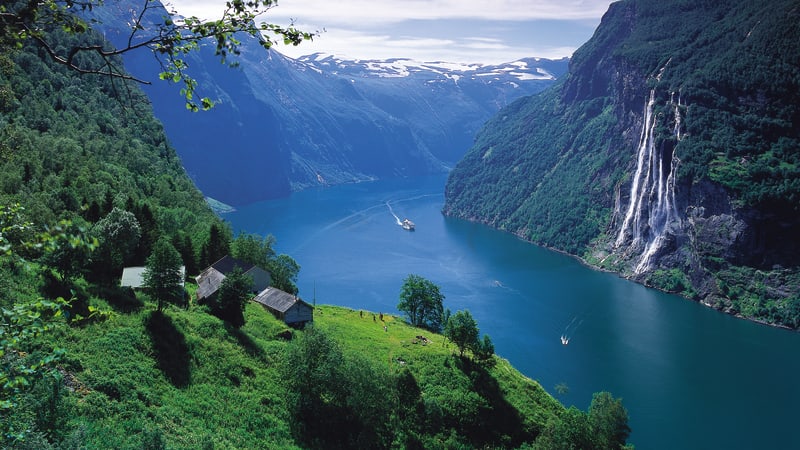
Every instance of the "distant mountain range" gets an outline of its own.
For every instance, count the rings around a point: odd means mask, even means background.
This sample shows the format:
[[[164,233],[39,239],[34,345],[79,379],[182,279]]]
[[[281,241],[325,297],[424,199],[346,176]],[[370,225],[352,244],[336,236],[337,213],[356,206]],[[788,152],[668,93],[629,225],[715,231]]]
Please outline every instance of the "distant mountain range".
[[[198,94],[217,101],[213,111],[196,114],[184,110],[178,87],[160,81],[144,88],[187,170],[205,195],[235,206],[287,195],[292,191],[314,186],[447,172],[472,145],[475,134],[489,117],[516,99],[541,91],[566,72],[569,60],[525,59],[501,65],[470,65],[415,62],[407,59],[375,60],[347,60],[317,53],[294,60],[273,51],[265,51],[254,38],[242,35],[242,51],[236,69],[222,65],[211,49],[204,48],[188,57],[189,72],[198,82]],[[111,42],[125,38],[130,5],[120,4],[102,7],[101,27]],[[126,55],[126,65],[132,73],[153,80],[160,69],[148,52]],[[161,17],[165,10],[152,10],[154,20]]]

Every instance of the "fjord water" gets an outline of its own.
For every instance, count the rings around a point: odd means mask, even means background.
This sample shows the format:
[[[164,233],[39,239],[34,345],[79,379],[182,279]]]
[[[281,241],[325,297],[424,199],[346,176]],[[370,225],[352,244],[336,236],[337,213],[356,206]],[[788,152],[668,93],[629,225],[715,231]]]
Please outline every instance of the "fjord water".
[[[722,314],[687,300],[649,289],[607,273],[591,270],[570,257],[530,245],[508,234],[482,226],[442,216],[444,177],[373,182],[309,190],[282,199],[254,204],[224,216],[236,232],[272,234],[277,238],[276,250],[293,256],[301,266],[299,281],[300,294],[305,300],[395,314],[400,287],[407,274],[418,274],[438,284],[445,296],[445,308],[471,310],[482,332],[490,335],[498,353],[566,404],[586,410],[593,392],[606,390],[623,399],[633,431],[630,440],[639,449],[713,449],[798,448],[796,431],[800,398],[800,334],[756,324]],[[416,222],[417,230],[410,233],[399,226],[393,214]],[[554,386],[564,384],[569,391],[560,395]],[[561,335],[569,336],[569,345],[561,345]]]

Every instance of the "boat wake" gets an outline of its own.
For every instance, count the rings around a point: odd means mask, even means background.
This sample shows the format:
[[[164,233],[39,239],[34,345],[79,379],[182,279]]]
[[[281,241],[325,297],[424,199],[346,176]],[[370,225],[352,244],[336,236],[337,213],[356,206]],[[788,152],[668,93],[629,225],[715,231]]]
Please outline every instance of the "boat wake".
[[[402,226],[404,224],[394,212],[389,202],[385,202],[385,203],[389,210],[391,214],[394,218],[398,226]]]
[[[563,333],[560,338],[562,345],[568,345],[570,340],[574,334],[581,325],[583,323],[583,319],[582,319],[576,323],[577,317],[576,315],[569,323],[565,328]]]

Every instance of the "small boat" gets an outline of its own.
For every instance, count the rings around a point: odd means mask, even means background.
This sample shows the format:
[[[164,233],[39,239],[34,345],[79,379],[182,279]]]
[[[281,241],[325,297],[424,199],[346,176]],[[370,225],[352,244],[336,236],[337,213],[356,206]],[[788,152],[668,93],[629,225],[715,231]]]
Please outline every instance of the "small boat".
[[[562,334],[561,339],[560,337],[562,345],[568,345],[569,341],[569,338],[563,335]]]
[[[411,231],[415,230],[415,225],[413,222],[406,218],[401,222],[401,226],[405,229]]]

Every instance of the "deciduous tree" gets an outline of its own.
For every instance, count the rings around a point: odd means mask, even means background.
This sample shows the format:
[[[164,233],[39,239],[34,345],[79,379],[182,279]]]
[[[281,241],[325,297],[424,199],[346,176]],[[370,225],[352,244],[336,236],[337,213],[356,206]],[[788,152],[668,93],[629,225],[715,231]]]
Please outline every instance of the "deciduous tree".
[[[411,274],[405,279],[400,292],[400,301],[397,307],[399,311],[406,313],[411,324],[418,327],[422,327],[437,332],[442,329],[444,295],[440,292],[439,287],[430,281],[418,275]]]
[[[631,430],[628,424],[628,414],[622,403],[621,399],[615,398],[608,392],[599,392],[594,394],[588,412],[588,418],[596,444],[596,448],[611,449],[621,449],[625,447],[628,436],[629,437]]]
[[[138,222],[132,213],[115,207],[112,211],[95,224],[91,231],[92,235],[98,240],[99,246],[92,256],[95,272],[99,273],[106,282],[122,268],[127,258],[134,250],[139,240],[141,233]]]
[[[271,273],[271,285],[286,292],[297,295],[298,291],[296,282],[300,267],[294,259],[285,254],[277,255],[273,247],[277,240],[271,234],[263,238],[253,234],[240,234],[233,241],[231,248],[234,257],[258,266]]]
[[[445,326],[444,333],[446,337],[456,344],[462,357],[465,349],[475,349],[478,344],[478,338],[479,330],[476,322],[468,310],[462,310],[455,313],[451,316]]]
[[[268,269],[272,277],[272,285],[286,292],[296,295],[299,291],[296,282],[300,267],[298,263],[291,257],[285,254],[281,254],[271,260],[269,264]]]

